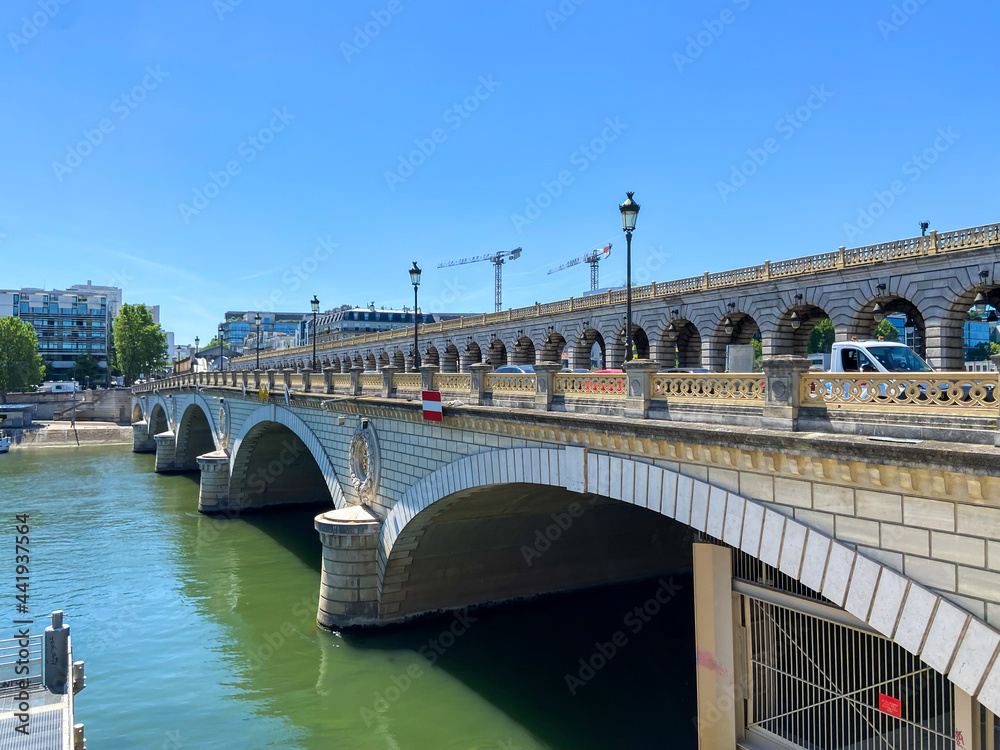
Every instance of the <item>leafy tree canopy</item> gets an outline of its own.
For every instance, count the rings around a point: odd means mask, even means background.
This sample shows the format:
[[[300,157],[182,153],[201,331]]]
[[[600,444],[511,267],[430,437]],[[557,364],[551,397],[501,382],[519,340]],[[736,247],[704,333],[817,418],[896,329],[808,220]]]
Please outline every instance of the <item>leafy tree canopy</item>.
[[[103,382],[105,371],[99,367],[97,359],[90,354],[79,356],[70,372],[71,378],[82,384],[88,381],[93,383],[99,381]]]
[[[814,327],[810,334],[808,345],[808,353],[830,353],[835,339],[835,330],[831,320],[829,318],[825,318]]]
[[[113,330],[115,350],[115,365],[121,372],[128,386],[141,374],[149,374],[163,367],[166,362],[165,354],[166,336],[158,324],[154,323],[151,314],[144,304],[123,304],[114,322]]]
[[[6,403],[6,397],[8,393],[24,391],[42,382],[45,370],[38,348],[38,341],[32,326],[16,317],[0,317],[0,403]]]
[[[877,338],[881,337],[884,341],[898,341],[900,337],[898,329],[887,319],[884,319],[879,322],[875,328],[875,337]]]

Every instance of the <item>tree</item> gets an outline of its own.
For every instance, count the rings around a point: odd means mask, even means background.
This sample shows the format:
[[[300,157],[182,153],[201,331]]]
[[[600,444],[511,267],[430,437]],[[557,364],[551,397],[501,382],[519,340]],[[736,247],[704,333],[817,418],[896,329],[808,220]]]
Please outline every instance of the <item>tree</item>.
[[[835,330],[831,320],[829,318],[825,318],[814,327],[810,334],[808,345],[808,353],[830,353],[835,339]]]
[[[37,337],[32,326],[16,317],[0,317],[0,403],[6,403],[7,393],[22,391],[41,383],[44,375],[44,366],[38,350]]]
[[[70,372],[71,377],[79,383],[83,383],[87,381],[93,382],[97,382],[103,374],[97,360],[90,354],[79,356]]]
[[[115,366],[122,372],[126,385],[130,385],[142,373],[148,374],[163,367],[166,362],[165,354],[166,336],[158,324],[154,323],[149,311],[144,304],[124,304],[120,309],[113,325],[115,360]]]
[[[900,337],[898,329],[887,319],[884,319],[878,323],[875,329],[875,337],[880,338],[886,341],[898,341]]]

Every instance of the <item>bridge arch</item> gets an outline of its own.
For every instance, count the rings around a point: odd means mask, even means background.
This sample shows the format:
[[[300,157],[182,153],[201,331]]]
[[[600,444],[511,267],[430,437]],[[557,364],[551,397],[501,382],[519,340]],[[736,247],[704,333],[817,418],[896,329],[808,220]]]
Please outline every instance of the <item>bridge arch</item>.
[[[695,323],[685,318],[675,318],[668,321],[662,332],[660,338],[660,354],[657,358],[661,365],[668,368],[702,368],[702,339],[700,331]]]
[[[135,423],[143,421],[145,417],[141,400],[134,398],[131,418],[131,422]]]
[[[605,369],[607,365],[607,353],[604,336],[595,328],[589,327],[589,320],[575,339],[570,352],[571,358],[570,367],[577,369],[589,369],[596,358],[597,369]]]
[[[393,351],[392,358],[392,366],[396,367],[400,373],[405,372],[406,364],[406,359],[404,354],[398,347]]]
[[[774,322],[768,335],[763,340],[763,356],[786,355],[807,356],[812,331],[824,320],[831,319],[829,314],[820,304],[792,297],[792,302],[785,308]],[[833,330],[836,334],[836,325]]]
[[[443,355],[441,359],[441,372],[454,373],[459,371],[459,351],[456,345],[449,341],[445,346]]]
[[[493,338],[488,345],[486,352],[486,361],[495,368],[507,365],[507,349],[503,341],[498,338]]]
[[[534,365],[536,361],[536,347],[530,337],[522,334],[514,342],[511,359],[511,365]]]
[[[463,372],[468,372],[472,364],[477,364],[482,362],[482,350],[479,344],[470,337],[462,353],[460,364]]]
[[[198,471],[197,456],[213,452],[219,448],[218,436],[215,419],[209,404],[200,394],[193,394],[188,404],[178,421],[175,442],[175,461],[176,469],[182,471]]]
[[[566,338],[558,331],[554,330],[547,333],[541,344],[541,362],[561,362],[563,353],[567,345]]]
[[[626,457],[603,454],[588,454],[584,448],[518,448],[473,454],[437,470],[407,490],[383,522],[379,542],[379,598],[382,617],[406,619],[406,595],[383,604],[384,579],[402,580],[418,589],[422,582],[413,576],[432,527],[446,518],[449,505],[459,505],[472,492],[502,485],[539,485],[566,491],[578,497],[593,494],[659,514],[698,531],[767,564],[822,596],[950,679],[957,686],[994,712],[1000,714],[1000,664],[993,661],[1000,648],[1000,633],[974,615],[884,565],[857,553],[854,549],[761,503],[676,471]],[[476,568],[467,566],[444,572],[449,584]],[[465,601],[441,608],[458,608],[484,602]]]
[[[626,327],[624,323],[616,329],[613,347],[609,355],[608,368],[620,368],[625,361],[630,358],[626,350]],[[633,320],[632,327],[632,337],[637,359],[650,359],[650,342],[646,330]]]
[[[148,422],[148,433],[151,437],[166,432],[170,431],[170,424],[168,414],[166,408],[159,398],[149,407]]]
[[[313,502],[330,502],[338,509],[345,506],[346,500],[336,472],[325,450],[316,436],[302,419],[289,410],[275,404],[268,404],[258,408],[248,416],[232,445],[229,495],[231,504],[236,507],[258,507],[277,504]]]

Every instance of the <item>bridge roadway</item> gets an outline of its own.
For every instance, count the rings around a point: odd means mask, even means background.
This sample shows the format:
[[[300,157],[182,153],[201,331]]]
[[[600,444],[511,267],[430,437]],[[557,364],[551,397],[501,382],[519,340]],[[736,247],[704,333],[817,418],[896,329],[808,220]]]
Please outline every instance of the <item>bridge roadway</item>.
[[[655,282],[633,288],[633,331],[638,357],[652,359],[664,367],[704,367],[714,371],[724,370],[727,344],[748,344],[759,331],[764,355],[805,355],[810,334],[815,324],[828,317],[834,325],[837,340],[872,337],[876,304],[888,314],[905,313],[916,332],[917,347],[937,370],[963,369],[965,316],[980,291],[1000,309],[1000,270],[996,257],[1000,244],[1000,223],[981,226],[836,251],[666,282]],[[474,363],[488,361],[494,366],[558,360],[565,349],[570,367],[589,369],[593,346],[598,345],[605,367],[619,367],[625,357],[625,291],[619,290],[420,326],[421,363],[439,366],[443,372],[469,371]],[[355,337],[337,341],[320,334],[316,368],[346,374],[354,365],[373,372],[389,365],[412,371],[413,327],[365,333],[365,323],[359,320]],[[312,346],[259,353],[262,369],[312,368]],[[636,252],[632,278],[642,278],[646,270],[641,254]],[[255,367],[255,355],[233,360],[236,369]]]
[[[540,365],[535,375],[500,377],[481,364],[467,374],[393,372],[334,374],[256,372],[192,374],[134,388],[134,451],[154,451],[157,472],[201,470],[199,511],[233,518],[250,509],[287,503],[321,502],[315,524],[324,548],[318,622],[328,628],[381,626],[425,614],[694,569],[699,721],[703,747],[755,747],[752,738],[779,736],[796,744],[787,711],[824,727],[851,721],[892,733],[925,731],[954,748],[954,732],[977,737],[981,711],[990,728],[1000,707],[1000,458],[997,447],[997,375],[937,374],[917,387],[848,393],[850,380],[806,372],[804,359],[776,356],[756,375],[660,375],[651,361],[628,363],[626,375],[566,375],[556,363]],[[831,696],[791,711],[802,692],[769,685],[765,677],[841,653],[821,639],[789,638],[777,615],[806,618],[815,632],[838,633],[843,665],[865,665],[866,699],[853,688],[826,685],[815,675],[792,675],[791,685],[814,683]],[[882,690],[909,698],[904,719],[887,728],[875,694]],[[424,422],[419,395],[423,387],[444,392],[444,423]],[[804,660],[770,663],[779,642],[799,652],[807,641],[820,649]],[[858,705],[875,702],[875,714],[857,719]],[[907,673],[887,673],[912,656],[915,666]],[[870,653],[851,645],[860,636],[873,639]],[[919,690],[937,690],[941,701],[918,700]],[[842,703],[847,713],[837,719],[821,713]]]

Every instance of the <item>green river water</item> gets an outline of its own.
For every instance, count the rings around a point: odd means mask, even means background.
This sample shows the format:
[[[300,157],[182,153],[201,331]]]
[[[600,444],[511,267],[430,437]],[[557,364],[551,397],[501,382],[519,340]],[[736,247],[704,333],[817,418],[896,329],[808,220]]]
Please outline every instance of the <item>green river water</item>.
[[[50,610],[62,608],[72,629],[75,658],[85,660],[88,686],[77,698],[77,720],[85,723],[89,748],[172,748],[411,750],[533,750],[537,748],[695,748],[694,655],[691,580],[675,576],[680,592],[648,623],[627,615],[657,592],[658,581],[645,581],[471,612],[458,638],[447,636],[454,614],[371,634],[333,634],[315,626],[321,551],[311,518],[323,508],[293,508],[224,521],[197,514],[198,476],[164,476],[153,473],[153,457],[116,447],[16,450],[0,457],[1,549],[0,582],[9,581],[0,609],[0,637],[14,636],[14,514],[29,513],[31,529],[30,609],[40,633]],[[619,630],[626,644],[570,691],[565,675],[580,676],[580,659],[590,660]]]

